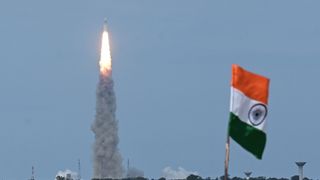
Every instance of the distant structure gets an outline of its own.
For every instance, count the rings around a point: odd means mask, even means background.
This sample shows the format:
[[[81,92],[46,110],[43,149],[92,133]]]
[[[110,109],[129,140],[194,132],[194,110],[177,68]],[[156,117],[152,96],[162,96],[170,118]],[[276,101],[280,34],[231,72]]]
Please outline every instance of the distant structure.
[[[30,179],[28,180],[35,180],[34,170],[34,166],[32,166],[32,174]]]
[[[252,172],[247,171],[243,173],[245,174],[246,177],[246,180],[249,180],[252,173]]]
[[[305,162],[295,162],[298,167],[299,171],[299,180],[303,180],[303,166],[307,163]]]
[[[77,179],[80,180],[81,180],[81,163],[79,158],[78,161],[78,174]]]
[[[127,164],[127,177],[129,177],[129,173],[130,165],[130,161],[128,157]]]

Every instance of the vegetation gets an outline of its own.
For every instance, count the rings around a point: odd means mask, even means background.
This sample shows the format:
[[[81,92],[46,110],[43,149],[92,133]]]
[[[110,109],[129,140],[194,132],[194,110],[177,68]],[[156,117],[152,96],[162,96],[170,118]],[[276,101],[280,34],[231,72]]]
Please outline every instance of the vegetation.
[[[282,178],[268,177],[268,178],[264,176],[252,177],[251,176],[250,180],[299,180],[299,176],[297,175],[295,175],[289,178]],[[224,180],[224,176],[216,177],[218,178],[209,178],[211,177],[202,178],[201,176],[192,174],[190,175],[184,179],[182,180]],[[148,178],[142,177],[136,177],[134,178],[124,178],[120,180],[148,180]],[[228,177],[228,180],[247,180],[246,178],[242,177],[238,177],[234,176],[236,177]],[[74,180],[72,179],[67,179],[64,177],[58,176],[57,175],[56,180]],[[94,178],[91,180],[118,180],[109,178],[99,179]],[[162,177],[157,180],[166,180],[166,178]],[[306,177],[302,180],[313,180]],[[154,180],[153,178],[152,180]]]

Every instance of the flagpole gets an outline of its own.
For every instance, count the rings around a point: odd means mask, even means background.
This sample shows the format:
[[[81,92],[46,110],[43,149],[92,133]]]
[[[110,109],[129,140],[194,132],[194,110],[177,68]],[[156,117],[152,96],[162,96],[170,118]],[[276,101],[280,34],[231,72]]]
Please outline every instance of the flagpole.
[[[224,176],[224,180],[228,180],[228,172],[229,162],[230,146],[230,137],[228,133],[226,141],[226,146],[225,161],[225,169],[224,167],[225,171]]]

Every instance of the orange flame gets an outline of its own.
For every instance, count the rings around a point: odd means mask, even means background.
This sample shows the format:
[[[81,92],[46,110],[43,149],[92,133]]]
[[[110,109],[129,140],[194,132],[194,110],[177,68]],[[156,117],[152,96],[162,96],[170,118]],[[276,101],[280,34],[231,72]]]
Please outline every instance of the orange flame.
[[[104,75],[108,74],[112,69],[112,62],[110,50],[109,39],[108,32],[105,30],[104,30],[102,35],[102,39],[101,52],[99,64],[100,68],[100,73]]]

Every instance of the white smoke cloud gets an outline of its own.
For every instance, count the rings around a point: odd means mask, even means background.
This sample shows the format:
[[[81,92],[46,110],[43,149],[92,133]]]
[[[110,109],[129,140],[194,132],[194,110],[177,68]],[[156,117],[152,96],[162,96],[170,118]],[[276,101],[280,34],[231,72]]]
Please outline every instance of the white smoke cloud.
[[[192,174],[197,175],[198,175],[198,172],[194,171],[195,172],[185,170],[184,168],[180,167],[179,166],[177,170],[175,170],[170,167],[166,167],[162,170],[163,176],[167,179],[184,179],[190,175]]]
[[[58,176],[65,177],[66,179],[68,173],[69,174],[70,174],[72,179],[75,180],[79,179],[78,178],[78,173],[76,172],[74,172],[70,170],[66,169],[65,171],[58,171],[57,175],[56,173],[56,178]]]

